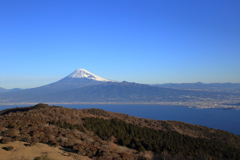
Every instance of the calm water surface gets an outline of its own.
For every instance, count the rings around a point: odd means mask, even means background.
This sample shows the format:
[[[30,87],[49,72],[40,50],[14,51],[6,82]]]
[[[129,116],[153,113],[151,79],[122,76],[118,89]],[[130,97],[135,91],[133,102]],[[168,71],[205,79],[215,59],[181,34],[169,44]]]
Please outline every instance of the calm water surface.
[[[172,120],[181,121],[194,124],[210,127],[212,128],[225,130],[235,134],[240,135],[240,110],[215,109],[204,109],[190,108],[179,106],[173,106],[151,105],[68,105],[63,104],[58,106],[63,106],[63,107],[80,109],[87,108],[97,108],[109,111],[128,114],[134,116],[145,118],[160,120]],[[0,111],[7,108],[18,107],[22,107],[27,105],[15,105],[13,106],[0,106]]]

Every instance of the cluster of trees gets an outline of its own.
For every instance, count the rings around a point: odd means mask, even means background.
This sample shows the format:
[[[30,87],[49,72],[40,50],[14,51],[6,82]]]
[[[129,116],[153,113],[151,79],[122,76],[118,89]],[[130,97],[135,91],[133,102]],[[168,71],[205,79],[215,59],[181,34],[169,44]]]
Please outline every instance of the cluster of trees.
[[[76,124],[72,124],[68,122],[64,121],[58,121],[60,120],[56,121],[54,120],[51,124],[55,125],[61,128],[68,129],[72,129],[70,130],[76,129],[82,132],[85,132],[84,128],[83,127],[83,126]]]
[[[130,124],[115,118],[111,119],[96,118],[93,117],[89,118],[84,118],[86,128],[93,131],[96,134],[103,139],[108,139],[113,136],[117,139],[117,143],[124,146],[142,151],[146,150],[155,152],[156,153],[161,153],[166,152],[172,155],[177,155],[181,153],[186,157],[194,157],[198,156],[199,152],[203,153],[215,159],[235,159],[240,156],[240,149],[234,147],[230,145],[202,138],[195,138],[180,134],[176,132],[172,131],[162,131],[144,127],[140,127],[136,125]]]

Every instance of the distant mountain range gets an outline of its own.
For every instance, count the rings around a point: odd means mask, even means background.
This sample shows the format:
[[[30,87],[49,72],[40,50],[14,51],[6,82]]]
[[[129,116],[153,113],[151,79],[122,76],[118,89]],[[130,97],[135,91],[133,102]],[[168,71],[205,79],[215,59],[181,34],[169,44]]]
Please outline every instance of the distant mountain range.
[[[197,100],[205,98],[218,99],[225,99],[231,95],[238,97],[239,93],[220,92],[216,92],[189,90],[185,89],[201,89],[207,86],[211,88],[209,84],[198,83],[190,84],[177,84],[149,85],[125,82],[118,82],[109,80],[96,75],[91,73],[84,69],[78,69],[66,77],[56,82],[43,86],[29,89],[19,90],[15,90],[7,91],[0,87],[0,104],[9,103],[74,103],[142,103],[148,103],[171,102],[184,102]],[[238,87],[239,84],[222,84],[222,86]],[[216,89],[219,84],[213,84]]]
[[[0,87],[0,93],[3,92],[8,92],[20,90],[23,90],[19,88],[7,89]]]
[[[111,80],[105,79],[96,75],[93,74],[84,69],[77,69],[69,75],[62,79],[56,82],[46,85],[34,88],[28,89],[24,89],[28,91],[41,92],[47,91],[48,92],[62,91],[72,89],[78,88],[80,87],[94,85],[103,83],[108,82],[112,82]],[[8,90],[0,87],[0,92],[4,92],[21,90],[23,89],[16,88]]]
[[[240,90],[240,83],[209,83],[209,84],[198,82],[196,83],[172,83],[158,84],[154,84],[154,86],[164,87],[166,88],[183,89],[193,89],[210,90],[222,90],[231,89]]]
[[[171,102],[180,101],[184,102],[196,99],[196,97],[201,98],[208,98],[210,97],[216,99],[225,97],[226,93],[213,92],[199,91],[181,90],[166,88],[162,88],[153,86],[134,83],[124,82],[107,82],[107,83],[91,86],[87,86],[60,92],[55,92],[50,94],[46,94],[35,96],[28,96],[23,99],[18,100],[15,102],[46,102],[63,103],[68,102],[66,103],[77,102],[115,102],[119,103],[123,102],[134,103],[142,103],[165,102]]]

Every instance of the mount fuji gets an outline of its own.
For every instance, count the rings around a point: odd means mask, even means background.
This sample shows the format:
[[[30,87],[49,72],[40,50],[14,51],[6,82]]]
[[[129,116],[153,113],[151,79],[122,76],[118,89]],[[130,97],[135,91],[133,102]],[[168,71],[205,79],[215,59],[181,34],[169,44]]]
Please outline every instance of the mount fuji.
[[[150,104],[166,102],[168,103],[171,102],[189,102],[191,105],[193,101],[199,101],[199,98],[204,99],[209,98],[218,100],[221,99],[226,99],[226,97],[229,97],[230,93],[204,91],[186,90],[166,88],[142,84],[125,82],[126,81],[120,82],[112,81],[95,75],[84,69],[77,69],[71,74],[56,82],[46,85],[39,87],[29,89],[12,91],[10,92],[4,92],[0,93],[0,104],[35,103],[54,103],[56,104],[63,103],[121,103],[126,104],[124,103]],[[232,96],[239,96],[239,93],[233,93]]]
[[[88,86],[100,84],[107,82],[113,82],[113,81],[103,78],[92,73],[84,69],[78,69],[76,70],[66,77],[58,81],[42,87],[51,89],[62,90],[66,90],[78,88],[86,86]]]
[[[107,83],[108,82],[115,82],[96,75],[84,69],[77,69],[69,75],[58,81],[53,83],[38,87],[34,88],[21,90],[17,91],[5,92],[0,93],[0,102],[5,102],[14,100],[14,101],[18,100],[22,101],[26,100],[30,98],[35,99],[36,97],[40,97],[44,95],[49,95],[66,91],[83,87],[90,86]]]
[[[88,71],[84,69],[78,69],[76,70],[68,76],[66,78],[70,79],[79,78],[85,78],[94,80],[99,81],[111,81],[107,79],[105,79],[94,74],[89,72],[90,71]]]

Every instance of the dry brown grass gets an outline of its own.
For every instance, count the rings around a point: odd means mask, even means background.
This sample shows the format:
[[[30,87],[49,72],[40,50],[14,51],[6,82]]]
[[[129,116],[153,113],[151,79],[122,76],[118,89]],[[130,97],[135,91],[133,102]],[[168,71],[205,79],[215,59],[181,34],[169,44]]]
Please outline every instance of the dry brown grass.
[[[30,147],[26,142],[16,141],[14,142],[10,142],[7,144],[0,144],[0,159],[3,160],[32,160],[37,157],[39,157],[43,155],[47,155],[51,160],[90,160],[90,158],[78,155],[77,154],[64,151],[61,147],[52,147],[46,144],[38,143],[36,143],[36,145]],[[14,147],[14,149],[10,151],[5,150],[4,148],[10,146]]]

